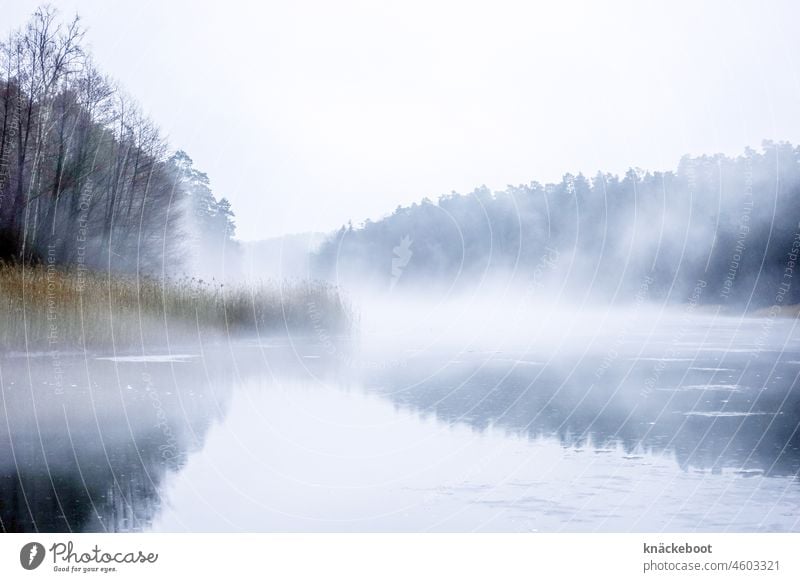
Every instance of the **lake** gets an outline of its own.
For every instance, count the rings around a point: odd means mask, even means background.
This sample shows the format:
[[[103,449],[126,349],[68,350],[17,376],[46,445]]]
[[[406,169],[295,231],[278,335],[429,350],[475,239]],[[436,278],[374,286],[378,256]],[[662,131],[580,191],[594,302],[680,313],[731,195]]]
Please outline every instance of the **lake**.
[[[335,340],[322,333],[287,338],[233,339],[216,344],[125,353],[69,353],[7,354],[0,358],[2,397],[0,420],[0,520],[4,531],[600,531],[800,531],[800,388],[800,339],[794,320],[720,317],[677,312],[569,318],[545,324],[543,317],[516,321],[513,333],[487,333],[487,322],[456,329],[366,330],[356,340]]]

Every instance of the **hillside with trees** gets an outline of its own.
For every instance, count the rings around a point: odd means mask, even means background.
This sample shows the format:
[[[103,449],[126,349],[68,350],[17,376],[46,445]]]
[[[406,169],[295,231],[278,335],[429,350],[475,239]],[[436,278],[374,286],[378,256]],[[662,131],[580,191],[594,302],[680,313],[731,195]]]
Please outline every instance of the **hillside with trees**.
[[[191,272],[197,265],[218,266],[222,248],[235,249],[233,213],[227,200],[215,198],[206,175],[194,168],[191,159],[185,152],[172,153],[156,125],[143,114],[140,107],[117,83],[97,69],[83,44],[84,32],[78,17],[63,23],[51,6],[39,8],[24,28],[12,32],[0,47],[0,261],[19,263],[54,263],[66,267],[148,273]]]
[[[549,294],[578,299],[598,299],[623,303],[634,301],[644,288],[647,299],[683,303],[695,296],[698,303],[727,305],[735,309],[800,302],[800,286],[791,281],[800,238],[800,148],[787,143],[764,142],[761,152],[749,149],[737,157],[715,155],[683,158],[675,171],[653,172],[631,169],[623,177],[602,172],[592,178],[567,173],[559,183],[544,184],[533,182],[494,192],[483,186],[466,195],[456,193],[400,208],[383,219],[356,227],[345,226],[329,237],[313,260],[318,275],[342,281],[362,281],[383,289],[447,290],[476,287],[495,279],[514,282],[536,294]]]
[[[215,196],[208,175],[196,168],[190,156],[182,150],[172,151],[157,127],[117,83],[97,69],[83,43],[84,33],[78,17],[64,23],[53,7],[40,7],[24,27],[12,32],[0,46],[0,352],[9,349],[137,349],[177,342],[189,343],[230,334],[279,333],[320,328],[334,332],[347,329],[352,315],[334,288],[323,283],[261,281],[251,286],[223,283],[241,275],[241,252],[235,236],[234,213],[227,199]]]

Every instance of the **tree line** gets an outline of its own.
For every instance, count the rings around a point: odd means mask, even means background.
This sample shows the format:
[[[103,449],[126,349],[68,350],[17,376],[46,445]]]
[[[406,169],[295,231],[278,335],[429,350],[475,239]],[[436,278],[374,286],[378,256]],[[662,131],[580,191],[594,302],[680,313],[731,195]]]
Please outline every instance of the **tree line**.
[[[84,32],[78,17],[63,22],[53,7],[38,8],[25,26],[11,32],[0,45],[0,261],[25,264],[52,263],[69,268],[105,269],[142,273],[187,272],[195,265],[210,269],[224,261],[224,249],[235,249],[233,212],[227,200],[215,198],[206,175],[194,168],[191,158],[183,151],[173,153],[156,125],[144,114],[136,102],[113,80],[98,70],[83,44]]]
[[[341,281],[356,281],[388,289],[401,288],[450,289],[481,284],[500,276],[521,284],[533,293],[629,302],[643,292],[647,299],[749,307],[800,302],[800,273],[794,272],[800,241],[800,147],[766,141],[760,152],[749,148],[736,158],[723,155],[684,156],[675,171],[655,172],[631,169],[623,176],[600,172],[592,178],[567,173],[559,183],[529,183],[494,192],[483,186],[466,195],[455,193],[401,208],[379,221],[344,226],[328,238],[314,257],[316,274]]]

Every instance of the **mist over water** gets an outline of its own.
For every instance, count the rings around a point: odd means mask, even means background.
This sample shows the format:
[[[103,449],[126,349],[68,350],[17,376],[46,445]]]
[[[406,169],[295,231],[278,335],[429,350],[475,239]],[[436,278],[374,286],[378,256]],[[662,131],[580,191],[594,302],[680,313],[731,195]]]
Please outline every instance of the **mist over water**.
[[[259,143],[278,138],[249,171],[246,207],[264,197],[264,209],[237,215],[229,195],[182,150],[175,150],[123,90],[94,67],[78,18],[61,24],[55,7],[42,7],[0,46],[0,262],[0,526],[3,532],[391,531],[622,531],[645,532],[800,531],[800,285],[800,146],[772,139],[734,154],[686,155],[667,167],[584,174],[578,168],[549,183],[535,181],[536,159],[527,182],[441,194],[419,191],[417,201],[398,206],[404,163],[429,146],[460,159],[446,144],[464,137],[443,125],[441,145],[414,130],[388,150],[372,151],[371,133],[403,121],[391,101],[374,108],[348,102],[360,119],[361,135],[327,106],[300,99],[304,129],[264,127]],[[352,224],[374,207],[365,202],[344,225],[326,233],[311,219],[344,184],[355,184],[382,164],[391,157],[394,170],[381,169],[387,213]],[[278,216],[308,231],[245,242],[237,238],[237,224],[272,223]],[[540,136],[537,130],[480,145],[513,159],[515,142],[541,140],[540,152],[562,146],[565,136]],[[311,133],[323,131],[325,164],[304,166]],[[290,198],[316,189],[301,218],[286,216]],[[477,75],[454,55],[470,81],[447,88],[448,98],[468,95]],[[362,173],[324,182],[327,168],[356,162]],[[360,153],[355,161],[327,148],[350,137]],[[373,77],[336,66],[326,83]],[[274,98],[269,91],[241,91],[224,75],[215,84],[231,92]],[[297,94],[346,99],[313,78],[314,88]],[[482,173],[460,160],[454,184]],[[269,182],[286,165],[298,183]],[[247,132],[264,121],[251,106]],[[513,105],[513,83],[503,83],[501,93]],[[241,154],[248,140],[224,140]],[[317,60],[323,51],[311,43],[303,48]],[[426,159],[424,173],[444,172]],[[468,44],[485,54],[477,34]]]
[[[247,247],[244,278],[324,275],[354,312],[350,329],[334,325],[315,298],[339,299],[328,292],[292,302],[292,317],[304,326],[290,325],[285,305],[272,313],[287,325],[207,335],[170,336],[176,341],[86,350],[6,353],[0,357],[5,415],[0,420],[2,529],[15,531],[798,531],[800,495],[800,392],[800,349],[793,279],[798,244],[788,216],[773,223],[766,213],[722,228],[724,213],[695,215],[693,203],[658,213],[651,204],[628,228],[605,221],[599,229],[591,213],[573,208],[545,214],[550,229],[536,230],[540,217],[531,209],[517,239],[501,206],[509,201],[503,193],[422,205],[359,229],[344,229],[322,241],[312,234]],[[462,242],[455,247],[433,217],[477,202],[494,209],[487,233],[464,223],[472,214],[462,208],[454,230]],[[428,229],[400,235],[415,212],[433,220]],[[712,216],[717,226],[686,228],[682,239],[671,238],[681,219],[704,225]],[[561,194],[535,188],[515,195],[546,198],[570,193],[567,181]],[[246,315],[255,304],[241,291],[234,313]],[[660,181],[631,175],[620,191]],[[649,227],[656,216],[661,233],[654,244]],[[220,287],[221,302],[231,294]]]
[[[351,330],[331,327],[312,301],[295,307],[309,324],[302,328],[283,325],[280,333],[237,332],[117,350],[8,353],[0,357],[4,406],[0,442],[7,452],[0,467],[2,528],[12,531],[797,531],[800,499],[800,392],[800,342],[791,286],[781,287],[795,251],[789,232],[767,268],[753,272],[754,258],[737,257],[733,280],[725,268],[697,276],[697,264],[713,265],[713,255],[693,255],[674,270],[654,267],[670,246],[640,248],[628,231],[626,261],[579,244],[548,243],[527,259],[508,264],[501,252],[481,263],[478,247],[465,245],[456,264],[426,255],[419,238],[402,237],[382,250],[373,246],[369,264],[353,263],[352,249],[340,255],[329,278],[356,313]],[[291,269],[293,276],[313,275],[328,243],[301,237],[249,249],[246,279]]]
[[[623,309],[573,307],[490,302],[473,297],[448,300],[390,297],[363,304],[360,332],[348,339],[322,332],[247,340],[231,338],[219,344],[138,355],[91,354],[58,357],[59,377],[52,376],[52,354],[4,356],[4,447],[11,452],[2,465],[3,525],[7,531],[475,531],[796,531],[800,486],[800,438],[795,421],[800,405],[795,387],[800,371],[800,340],[792,319],[723,316],[644,304]]]

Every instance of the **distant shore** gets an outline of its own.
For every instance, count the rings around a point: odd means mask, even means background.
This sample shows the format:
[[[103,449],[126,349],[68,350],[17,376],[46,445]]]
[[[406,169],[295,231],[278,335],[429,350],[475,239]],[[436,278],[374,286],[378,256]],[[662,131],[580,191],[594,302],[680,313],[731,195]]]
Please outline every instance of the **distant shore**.
[[[800,304],[780,305],[773,305],[745,311],[731,309],[725,306],[717,304],[711,305],[697,305],[694,311],[705,314],[716,314],[734,317],[736,316],[757,318],[768,317],[797,318],[800,314]]]
[[[756,310],[748,312],[747,315],[757,317],[770,317],[793,318],[798,318],[800,315],[800,304],[792,304],[790,305],[773,305],[768,307],[760,308]]]

